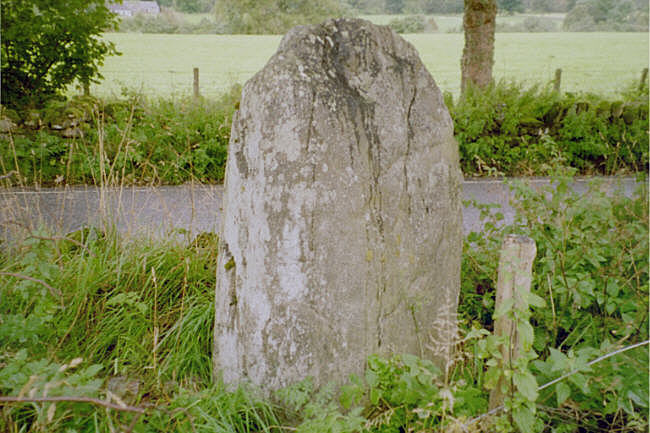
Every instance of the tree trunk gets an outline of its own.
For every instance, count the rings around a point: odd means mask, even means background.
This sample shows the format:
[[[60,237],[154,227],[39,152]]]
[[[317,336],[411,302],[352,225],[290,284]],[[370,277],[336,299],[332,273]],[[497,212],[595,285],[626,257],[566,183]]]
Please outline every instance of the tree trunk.
[[[461,61],[461,91],[464,92],[468,85],[484,87],[492,82],[492,69],[494,61],[494,46],[495,24],[497,9],[496,0],[464,0],[464,15],[463,22],[465,38],[465,44]]]

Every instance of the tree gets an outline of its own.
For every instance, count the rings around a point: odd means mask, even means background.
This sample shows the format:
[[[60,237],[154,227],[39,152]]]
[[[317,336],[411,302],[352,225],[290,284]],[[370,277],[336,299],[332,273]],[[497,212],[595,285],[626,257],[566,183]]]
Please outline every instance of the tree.
[[[405,4],[404,0],[386,0],[385,7],[386,7],[386,11],[391,14],[399,14],[403,12]]]
[[[1,99],[2,104],[12,107],[37,106],[54,97],[60,96],[67,86],[77,80],[85,84],[98,81],[102,77],[98,70],[107,55],[118,54],[113,44],[102,40],[100,36],[102,32],[117,25],[116,17],[107,9],[105,0],[1,0],[2,13],[1,18],[2,37],[1,42],[1,68],[2,72]]]
[[[496,0],[465,0],[463,22],[465,38],[465,44],[461,60],[461,92],[471,85],[483,88],[492,82],[492,71],[494,60],[494,39],[497,8]]]
[[[523,12],[524,8],[524,4],[523,4],[522,0],[498,0],[497,5],[499,10],[509,12],[507,13]]]
[[[218,0],[215,7],[217,21],[223,24],[230,33],[257,34],[277,34],[285,32],[295,25],[316,23],[330,17],[339,17],[346,11],[337,0]]]
[[[636,0],[579,0],[566,16],[563,23],[564,30],[571,31],[648,31],[648,3],[640,3]]]

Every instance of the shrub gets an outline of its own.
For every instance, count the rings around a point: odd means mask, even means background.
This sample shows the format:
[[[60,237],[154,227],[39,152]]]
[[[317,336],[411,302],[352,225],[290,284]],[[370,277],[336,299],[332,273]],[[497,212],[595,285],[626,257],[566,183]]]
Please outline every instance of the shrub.
[[[459,143],[462,169],[465,173],[519,175],[542,175],[550,173],[559,165],[575,167],[583,174],[611,174],[625,172],[648,171],[648,111],[647,90],[626,92],[621,95],[622,99],[611,101],[592,94],[581,95],[568,93],[563,94],[537,86],[525,89],[519,85],[501,82],[484,90],[470,89],[456,104],[448,98],[447,103],[454,121],[456,137]]]
[[[180,34],[220,34],[225,33],[225,28],[214,21],[204,18],[199,23],[191,23],[184,19],[182,15],[177,13],[170,9],[164,9],[159,15],[154,16],[139,14],[131,18],[122,18],[119,25],[119,32],[126,32],[155,33]]]
[[[555,21],[551,19],[540,17],[527,17],[520,23],[513,24],[503,23],[497,23],[496,28],[496,32],[529,32],[533,33],[544,32],[553,32],[558,31]]]
[[[396,33],[411,33],[434,32],[438,30],[438,27],[433,17],[426,17],[422,15],[416,15],[410,16],[392,19],[388,24]]]
[[[148,100],[136,94],[128,95],[127,99],[106,101],[93,98],[78,98],[70,101],[52,103],[45,109],[34,114],[42,125],[33,130],[24,125],[18,134],[1,138],[0,166],[5,174],[13,170],[17,174],[8,180],[14,185],[35,184],[46,186],[65,184],[99,184],[107,182],[113,184],[177,184],[198,179],[203,182],[219,182],[223,180],[230,130],[231,116],[239,97],[240,87],[235,87],[232,91],[218,100],[196,100],[188,98],[175,100],[153,99]],[[69,125],[81,135],[76,138],[67,138],[61,135],[64,131],[57,131],[49,128],[66,129]],[[100,161],[104,157],[106,172],[102,174]]]
[[[62,96],[67,86],[77,80],[87,84],[101,78],[99,71],[105,57],[117,53],[114,44],[104,41],[100,37],[101,33],[115,26],[115,16],[108,10],[104,0],[37,0],[33,1],[3,1],[1,20],[2,33],[1,46],[1,98],[2,104],[12,107],[37,107],[54,98]]]
[[[601,190],[598,183],[591,184],[587,191],[577,192],[570,187],[571,177],[555,177],[552,185],[537,191],[521,183],[513,184],[517,217],[514,226],[499,228],[499,213],[483,207],[489,223],[484,234],[472,233],[465,243],[462,270],[462,282],[459,314],[476,327],[491,328],[497,274],[498,252],[504,234],[514,232],[532,237],[537,245],[537,257],[534,264],[532,292],[547,301],[545,306],[533,308],[531,322],[534,328],[534,350],[540,357],[530,366],[540,385],[574,369],[580,372],[567,380],[541,392],[537,403],[546,406],[539,415],[550,427],[567,425],[570,431],[626,428],[630,431],[643,431],[647,426],[648,347],[635,350],[634,355],[628,354],[609,359],[590,369],[585,363],[621,345],[645,341],[648,337],[648,320],[647,309],[649,292],[648,257],[648,193],[646,176],[640,179],[639,186],[631,198],[617,191],[609,195]],[[567,412],[568,407],[581,416],[572,416]]]
[[[611,0],[586,0],[575,5],[566,16],[563,25],[564,31],[573,31],[577,32],[590,31],[637,31],[648,32],[648,6],[643,7],[631,0],[619,0],[615,2]]]
[[[229,34],[283,34],[296,25],[314,24],[322,21],[327,18],[341,17],[346,14],[347,10],[342,3],[335,0],[301,0],[290,2],[282,0],[218,0],[215,7],[217,22],[224,27]]]

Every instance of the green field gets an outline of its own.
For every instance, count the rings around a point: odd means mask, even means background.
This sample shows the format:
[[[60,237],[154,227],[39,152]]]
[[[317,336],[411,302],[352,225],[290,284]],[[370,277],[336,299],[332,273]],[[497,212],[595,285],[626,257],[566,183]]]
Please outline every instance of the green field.
[[[560,30],[565,14],[559,14],[529,14],[497,15],[497,24],[512,25],[522,23],[527,17],[536,17],[553,21],[559,31]],[[462,29],[462,15],[432,15],[440,32],[460,32]],[[363,15],[359,17],[365,19],[379,25],[386,25],[393,19],[402,17],[405,15]]]
[[[234,83],[243,83],[262,67],[277,48],[281,36],[263,35],[174,35],[113,33],[105,35],[106,39],[114,42],[123,55],[107,59],[103,68],[104,82],[91,88],[92,93],[104,96],[113,94],[118,95],[123,87],[157,96],[180,96],[192,91],[192,67],[199,67],[201,94],[208,96],[215,96]],[[564,33],[497,33],[494,72],[496,78],[521,81],[527,84],[548,83],[552,78],[556,68],[563,68],[562,88],[566,91],[587,91],[613,95],[627,85],[638,80],[642,69],[648,66],[648,33]],[[462,34],[435,33],[406,35],[406,39],[413,43],[441,89],[457,94],[460,87],[460,61],[464,40]]]

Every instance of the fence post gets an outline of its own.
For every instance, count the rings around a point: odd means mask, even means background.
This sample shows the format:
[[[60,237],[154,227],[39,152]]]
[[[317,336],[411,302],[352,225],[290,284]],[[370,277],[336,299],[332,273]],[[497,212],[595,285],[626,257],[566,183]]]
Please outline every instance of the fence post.
[[[197,99],[199,98],[199,68],[194,66],[193,71],[193,90],[194,98]]]
[[[559,92],[560,90],[561,83],[562,69],[558,67],[555,71],[555,76],[553,84],[554,91]]]
[[[500,255],[498,270],[498,276],[495,305],[495,311],[508,300],[513,299],[513,307],[519,310],[524,310],[528,308],[528,295],[530,291],[532,279],[532,266],[536,253],[536,245],[534,240],[526,236],[508,235],[504,239]],[[521,343],[517,329],[517,324],[507,314],[495,319],[494,328],[494,333],[499,336],[506,336],[509,343],[501,347],[504,367],[517,359],[522,351]],[[491,409],[502,405],[506,395],[502,391],[504,378],[502,377],[496,388],[491,391],[489,405]]]
[[[645,83],[647,79],[649,70],[648,68],[644,68],[642,71],[639,87],[639,91],[643,90]]]

